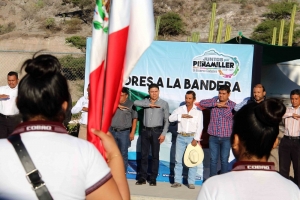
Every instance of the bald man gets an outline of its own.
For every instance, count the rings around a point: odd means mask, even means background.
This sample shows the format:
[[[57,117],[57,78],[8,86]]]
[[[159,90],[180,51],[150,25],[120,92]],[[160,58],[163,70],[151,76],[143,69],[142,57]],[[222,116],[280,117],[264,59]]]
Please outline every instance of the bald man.
[[[265,100],[266,92],[264,86],[261,84],[256,84],[253,89],[253,97],[248,97],[244,99],[241,103],[237,104],[236,105],[234,108],[235,112],[236,111],[240,110],[243,106],[249,103],[256,102],[254,103],[259,103]]]

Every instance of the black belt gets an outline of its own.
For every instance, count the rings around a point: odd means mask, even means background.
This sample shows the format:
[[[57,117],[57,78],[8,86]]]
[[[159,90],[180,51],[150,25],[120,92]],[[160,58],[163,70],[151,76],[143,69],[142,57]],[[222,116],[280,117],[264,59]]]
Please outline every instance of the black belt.
[[[111,127],[111,128],[114,132],[118,132],[130,130],[130,128],[121,129],[119,128],[115,128]]]
[[[160,129],[164,128],[162,126],[152,127],[145,127],[147,126],[143,127],[147,130]]]
[[[300,138],[300,136],[288,136],[284,135],[284,139],[285,138],[292,140],[299,140]]]
[[[15,117],[17,115],[4,115],[1,113],[0,112],[0,117],[6,118],[6,119]]]

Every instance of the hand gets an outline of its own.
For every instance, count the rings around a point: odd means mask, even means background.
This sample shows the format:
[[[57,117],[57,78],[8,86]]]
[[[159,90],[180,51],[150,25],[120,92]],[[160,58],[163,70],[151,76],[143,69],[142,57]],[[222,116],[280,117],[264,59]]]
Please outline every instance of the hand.
[[[299,117],[300,116],[295,113],[294,112],[292,116],[294,119],[298,119]]]
[[[131,134],[130,132],[129,139],[130,137],[130,141],[134,140],[134,132],[133,132]]]
[[[159,108],[161,107],[155,104],[149,104],[149,107],[154,108]]]
[[[9,95],[3,94],[1,94],[0,97],[0,99],[9,99]]]
[[[197,141],[198,145],[202,148],[201,142],[199,141]]]
[[[101,140],[103,144],[103,146],[105,150],[106,157],[108,161],[112,158],[117,155],[121,155],[121,154],[117,145],[114,138],[110,132],[105,133],[101,131],[93,129],[91,129],[91,132],[98,136]]]
[[[158,139],[160,144],[164,142],[165,138],[165,136],[161,134]]]
[[[197,145],[198,141],[194,139],[193,139],[191,143],[193,147],[194,146],[195,147]]]
[[[83,107],[82,110],[83,111],[88,112],[88,108],[87,107]]]
[[[125,106],[119,104],[118,107],[120,110],[129,110],[129,108]]]
[[[182,116],[180,117],[185,118],[192,118],[194,117],[188,114],[182,114]]]
[[[216,107],[221,108],[228,108],[228,106],[224,103],[218,103],[217,102]]]

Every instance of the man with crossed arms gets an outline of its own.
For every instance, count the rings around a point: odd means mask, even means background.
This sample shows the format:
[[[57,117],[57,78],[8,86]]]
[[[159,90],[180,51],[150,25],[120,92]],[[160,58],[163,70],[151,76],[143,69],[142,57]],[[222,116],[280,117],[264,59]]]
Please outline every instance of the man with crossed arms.
[[[175,110],[173,112],[169,117],[170,122],[178,121],[178,135],[176,141],[175,165],[174,171],[175,173],[175,183],[170,186],[174,188],[181,187],[182,178],[183,162],[182,164],[183,155],[187,146],[191,143],[195,147],[199,141],[201,137],[203,126],[203,115],[201,111],[197,109],[194,103],[196,99],[196,95],[194,91],[187,91],[185,97],[185,105],[181,106]],[[188,174],[188,189],[195,189],[195,180],[196,176],[197,166],[189,168]]]

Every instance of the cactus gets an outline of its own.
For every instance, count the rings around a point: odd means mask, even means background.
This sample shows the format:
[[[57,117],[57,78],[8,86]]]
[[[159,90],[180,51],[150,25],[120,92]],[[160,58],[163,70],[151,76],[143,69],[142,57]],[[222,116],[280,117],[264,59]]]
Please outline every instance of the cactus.
[[[293,39],[294,25],[295,19],[296,9],[296,5],[294,5],[293,8],[291,15],[291,19],[289,32],[288,45],[288,46],[292,46]]]
[[[192,33],[192,41],[195,42],[199,42],[200,40],[200,33],[199,32],[196,32]]]
[[[226,29],[224,41],[225,42],[229,40],[230,40],[231,34],[231,27],[232,26],[228,25],[227,24]]]
[[[221,19],[219,20],[218,33],[216,43],[220,43],[221,41],[222,35],[223,23],[223,19]]]
[[[156,30],[155,35],[155,40],[158,40],[158,36],[159,28],[160,24],[161,16],[158,16],[156,21],[155,30]]]
[[[273,30],[272,45],[275,45],[276,41],[277,29],[277,27],[274,27]]]
[[[193,32],[192,35],[187,37],[187,42],[199,42],[200,40],[200,33],[198,32]]]
[[[213,41],[214,25],[216,13],[216,3],[213,3],[212,6],[212,11],[210,24],[209,33],[209,37],[208,42],[211,42],[209,43],[213,42]]]
[[[278,46],[282,46],[283,40],[284,26],[285,21],[283,18],[281,21],[280,29],[279,33]]]

